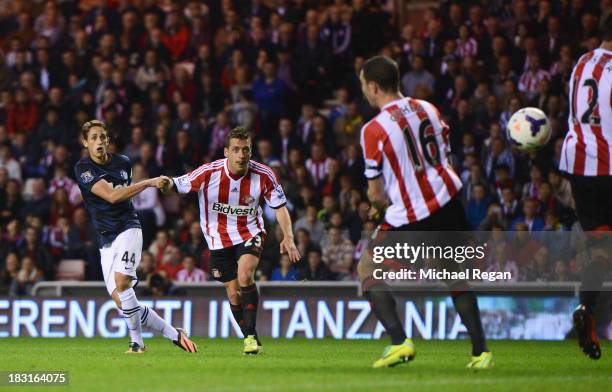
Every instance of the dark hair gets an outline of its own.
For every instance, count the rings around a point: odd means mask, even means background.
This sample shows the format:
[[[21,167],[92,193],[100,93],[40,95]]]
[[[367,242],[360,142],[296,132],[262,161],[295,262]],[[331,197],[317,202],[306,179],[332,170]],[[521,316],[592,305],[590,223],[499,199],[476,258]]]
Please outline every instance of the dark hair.
[[[399,90],[399,71],[397,63],[388,57],[384,56],[376,56],[367,60],[362,67],[363,76],[366,82],[374,82],[378,84],[383,91],[390,92],[395,92]]]
[[[228,148],[230,144],[230,139],[250,140],[251,138],[250,132],[245,128],[243,127],[237,127],[233,129],[227,134],[225,141],[225,147]]]
[[[88,121],[82,125],[81,132],[82,137],[86,140],[88,135],[89,130],[94,127],[100,127],[106,131],[108,133],[108,129],[105,123],[99,120],[95,119],[93,120]]]
[[[315,247],[313,247],[307,251],[307,256],[311,254],[311,253],[315,253],[321,256],[322,254],[321,250]]]
[[[602,18],[602,21],[600,26],[601,38],[604,41],[612,41],[612,12],[609,12],[607,15]]]

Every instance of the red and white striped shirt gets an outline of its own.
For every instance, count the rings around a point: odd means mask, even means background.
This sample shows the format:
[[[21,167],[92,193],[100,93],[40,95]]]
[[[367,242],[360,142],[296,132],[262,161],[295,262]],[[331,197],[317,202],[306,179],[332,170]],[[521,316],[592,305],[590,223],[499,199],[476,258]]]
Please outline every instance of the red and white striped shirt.
[[[206,281],[206,276],[205,272],[201,269],[195,267],[190,273],[185,267],[177,272],[175,280],[179,282],[202,282]]]
[[[540,81],[545,80],[550,80],[551,78],[550,73],[542,69],[540,69],[536,72],[532,72],[530,69],[524,72],[519,79],[518,86],[518,91],[525,93],[531,99],[537,92],[537,87]]]
[[[213,250],[227,248],[247,241],[261,232],[265,233],[262,207],[262,198],[270,208],[280,208],[286,204],[286,198],[282,188],[271,169],[265,165],[251,160],[246,173],[241,177],[237,178],[230,173],[227,159],[222,159],[203,165],[188,174],[173,179],[179,193],[198,192],[200,211],[200,224],[209,248]]]
[[[323,159],[318,161],[317,161],[312,158],[307,159],[305,163],[306,168],[310,174],[315,185],[319,185],[323,183],[329,171],[329,166],[331,159],[327,157]]]
[[[448,139],[448,126],[444,123],[435,107],[428,102],[410,98],[402,98],[386,104],[377,116],[362,128],[361,143],[366,164],[365,175],[370,180],[382,175],[384,179],[385,189],[391,203],[386,212],[385,218],[386,224],[396,227],[425,219],[451,200],[462,186],[461,180],[451,167],[448,158],[450,147]]]
[[[587,176],[612,176],[612,166],[611,162],[612,148],[612,51],[598,48],[583,55],[574,68],[570,81],[570,112],[568,122],[568,130],[562,148],[560,163],[560,170],[576,175]]]
[[[474,38],[470,38],[463,42],[460,38],[456,40],[456,55],[462,59],[468,56],[475,57],[478,52],[478,46],[477,42]]]

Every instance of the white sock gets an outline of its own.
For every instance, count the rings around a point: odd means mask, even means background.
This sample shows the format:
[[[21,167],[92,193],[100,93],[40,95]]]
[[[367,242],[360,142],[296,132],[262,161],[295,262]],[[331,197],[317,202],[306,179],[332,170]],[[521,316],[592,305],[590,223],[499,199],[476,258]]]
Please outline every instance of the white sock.
[[[165,337],[171,340],[178,340],[178,331],[163,319],[152,309],[148,307],[141,304],[140,307],[140,316],[141,324],[144,326],[160,333]]]
[[[142,347],[144,347],[142,336],[142,332],[140,314],[140,307],[133,288],[130,288],[122,292],[118,292],[118,295],[121,302],[122,312],[127,323],[131,341],[137,343]]]

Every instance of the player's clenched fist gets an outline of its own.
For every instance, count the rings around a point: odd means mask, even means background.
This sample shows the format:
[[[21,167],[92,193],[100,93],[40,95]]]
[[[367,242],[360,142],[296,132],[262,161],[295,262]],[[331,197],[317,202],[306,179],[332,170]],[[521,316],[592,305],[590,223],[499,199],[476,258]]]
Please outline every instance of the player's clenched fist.
[[[171,179],[169,177],[165,176],[160,176],[159,179],[159,185],[157,185],[157,188],[164,194],[165,194],[169,193],[172,188],[173,183]]]

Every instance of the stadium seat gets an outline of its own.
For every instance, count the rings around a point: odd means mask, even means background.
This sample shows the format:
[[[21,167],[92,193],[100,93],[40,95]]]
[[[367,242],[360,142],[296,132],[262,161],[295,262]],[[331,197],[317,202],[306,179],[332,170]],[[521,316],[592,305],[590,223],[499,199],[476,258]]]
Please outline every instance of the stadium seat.
[[[84,280],[85,274],[85,261],[80,259],[64,259],[59,263],[58,270],[56,278],[58,280]]]

